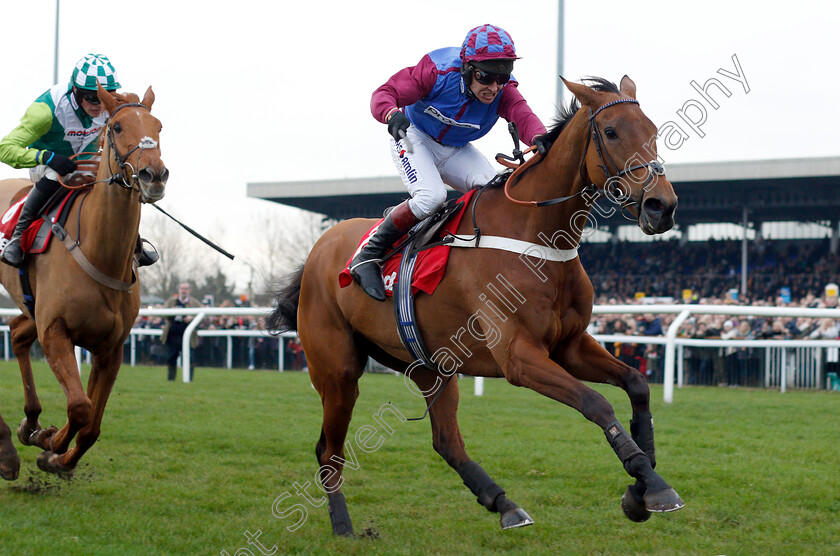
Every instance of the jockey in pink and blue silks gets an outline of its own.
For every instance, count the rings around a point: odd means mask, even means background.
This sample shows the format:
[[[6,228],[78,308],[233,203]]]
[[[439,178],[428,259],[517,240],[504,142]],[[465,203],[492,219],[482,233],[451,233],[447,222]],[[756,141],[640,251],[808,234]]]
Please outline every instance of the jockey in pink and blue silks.
[[[367,243],[351,261],[350,272],[368,295],[381,302],[386,298],[379,261],[388,249],[418,222],[434,213],[447,199],[446,185],[462,192],[485,185],[495,177],[496,173],[486,158],[470,143],[487,134],[500,117],[515,123],[523,140],[544,150],[541,136],[547,131],[517,89],[518,83],[511,75],[516,54],[514,43],[507,32],[500,28],[487,24],[471,29],[460,48],[455,47],[439,49],[425,55],[417,65],[400,70],[372,94],[371,112],[378,121],[389,125],[392,158],[411,197],[390,212]],[[412,149],[408,153],[404,139],[410,142]]]

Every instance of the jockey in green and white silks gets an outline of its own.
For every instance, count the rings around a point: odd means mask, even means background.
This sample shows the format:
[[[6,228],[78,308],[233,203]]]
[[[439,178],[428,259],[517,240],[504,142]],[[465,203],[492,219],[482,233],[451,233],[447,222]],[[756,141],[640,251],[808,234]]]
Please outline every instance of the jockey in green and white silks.
[[[55,85],[38,97],[26,111],[19,126],[0,141],[0,161],[16,168],[30,168],[30,175],[35,183],[46,174],[55,180],[55,156],[68,158],[72,155],[84,152],[96,152],[98,146],[96,142],[108,115],[99,105],[99,100],[96,96],[97,83],[101,83],[106,90],[113,91],[120,87],[116,72],[106,56],[89,54],[79,61],[74,69],[70,83]]]
[[[23,252],[20,243],[21,235],[40,214],[47,203],[60,188],[57,176],[69,174],[76,170],[76,163],[69,157],[83,153],[97,153],[98,139],[108,117],[98,97],[97,84],[112,92],[120,87],[116,71],[108,58],[101,54],[88,54],[76,63],[69,84],[55,85],[37,98],[24,114],[19,125],[0,142],[0,161],[16,168],[29,168],[34,187],[29,193],[12,237],[0,239],[2,246],[1,261],[16,267],[22,266]],[[77,158],[90,158],[88,154]]]

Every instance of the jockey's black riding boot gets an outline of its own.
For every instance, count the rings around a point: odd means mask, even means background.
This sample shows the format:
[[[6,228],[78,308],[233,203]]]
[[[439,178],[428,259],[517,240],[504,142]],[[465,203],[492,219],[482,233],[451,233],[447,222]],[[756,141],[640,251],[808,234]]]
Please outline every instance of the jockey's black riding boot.
[[[159,255],[157,251],[151,243],[138,235],[137,245],[134,253],[138,266],[139,267],[151,265],[158,261]],[[144,247],[144,243],[148,244],[152,249],[147,249]]]
[[[379,262],[388,250],[420,220],[413,215],[407,200],[393,209],[385,218],[376,231],[350,263],[350,272],[353,277],[367,294],[379,301],[385,301],[385,289]]]
[[[58,182],[44,177],[37,182],[29,193],[23,206],[12,236],[0,255],[0,260],[18,269],[22,265],[24,257],[23,249],[21,243],[21,236],[29,226],[40,214],[48,202],[61,186]]]

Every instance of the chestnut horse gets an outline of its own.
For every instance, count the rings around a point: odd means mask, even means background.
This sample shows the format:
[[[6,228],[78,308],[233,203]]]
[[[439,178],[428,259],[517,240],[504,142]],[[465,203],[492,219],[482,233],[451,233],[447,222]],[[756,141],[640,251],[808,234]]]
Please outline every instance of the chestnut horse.
[[[161,122],[149,113],[155,98],[150,86],[141,102],[136,94],[110,94],[100,87],[98,95],[109,117],[100,136],[101,158],[94,183],[87,193],[76,197],[65,226],[68,235],[93,268],[83,269],[59,237],[54,237],[45,253],[25,259],[34,298],[34,313],[26,306],[18,269],[0,263],[0,280],[23,313],[10,322],[12,348],[20,366],[24,385],[25,417],[16,432],[22,444],[39,446],[43,451],[37,458],[38,467],[47,472],[70,473],[98,437],[104,410],[122,362],[123,345],[138,314],[140,301],[140,286],[137,282],[133,256],[137,242],[142,202],[153,203],[163,198],[168,174],[158,147]],[[42,408],[36,393],[30,361],[30,347],[38,338],[47,361],[67,396],[67,422],[60,430],[55,427],[43,429],[38,420]],[[17,478],[20,463],[7,425],[0,420],[0,475],[9,480]],[[0,206],[7,207],[22,194],[21,188],[32,183],[21,179],[0,180]],[[73,346],[80,346],[92,353],[92,364],[86,392],[82,385]]]
[[[563,81],[576,97],[569,111],[563,111],[548,136],[554,143],[544,159],[535,154],[503,187],[487,188],[473,198],[474,218],[482,237],[501,236],[525,243],[529,255],[494,248],[452,249],[444,278],[433,294],[416,298],[416,319],[438,371],[413,362],[395,327],[393,301],[375,302],[356,286],[340,288],[337,278],[374,220],[355,219],[338,223],[317,242],[305,263],[280,294],[268,322],[270,329],[297,329],[308,361],[310,379],[323,400],[323,426],[316,450],[322,484],[328,495],[332,529],[337,536],[354,534],[341,489],[345,439],[367,356],[410,377],[425,398],[432,423],[433,446],[489,511],[498,512],[503,529],[528,525],[533,522],[466,452],[457,421],[458,382],[441,376],[455,372],[470,376],[503,377],[516,386],[524,386],[576,409],[602,429],[627,473],[637,481],[622,496],[622,507],[630,520],[643,521],[653,512],[675,511],[684,506],[679,496],[655,471],[654,441],[648,386],[642,373],[615,358],[586,332],[593,306],[593,288],[575,252],[585,223],[592,220],[593,197],[610,196],[631,219],[647,234],[660,234],[673,227],[677,197],[656,156],[656,128],[635,101],[635,84],[626,75],[619,86],[598,78],[590,86]],[[629,434],[619,423],[609,402],[581,381],[613,384],[627,391],[633,413]],[[459,226],[458,237],[474,235],[473,222],[466,216]],[[555,261],[549,254],[573,255]]]

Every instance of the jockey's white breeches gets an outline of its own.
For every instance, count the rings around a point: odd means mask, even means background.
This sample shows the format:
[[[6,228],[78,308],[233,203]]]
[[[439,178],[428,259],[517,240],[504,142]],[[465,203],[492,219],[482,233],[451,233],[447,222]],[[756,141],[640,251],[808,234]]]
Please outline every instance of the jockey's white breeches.
[[[53,181],[58,181],[59,176],[55,170],[46,165],[39,165],[29,169],[30,179],[32,180],[33,184],[38,182],[41,178],[46,177]]]
[[[486,184],[497,174],[489,162],[471,143],[459,148],[443,145],[412,126],[407,130],[407,137],[414,151],[410,153],[405,150],[404,141],[390,141],[392,158],[407,189],[411,198],[408,202],[412,213],[420,220],[433,214],[446,201],[447,195],[446,184],[463,193]]]

